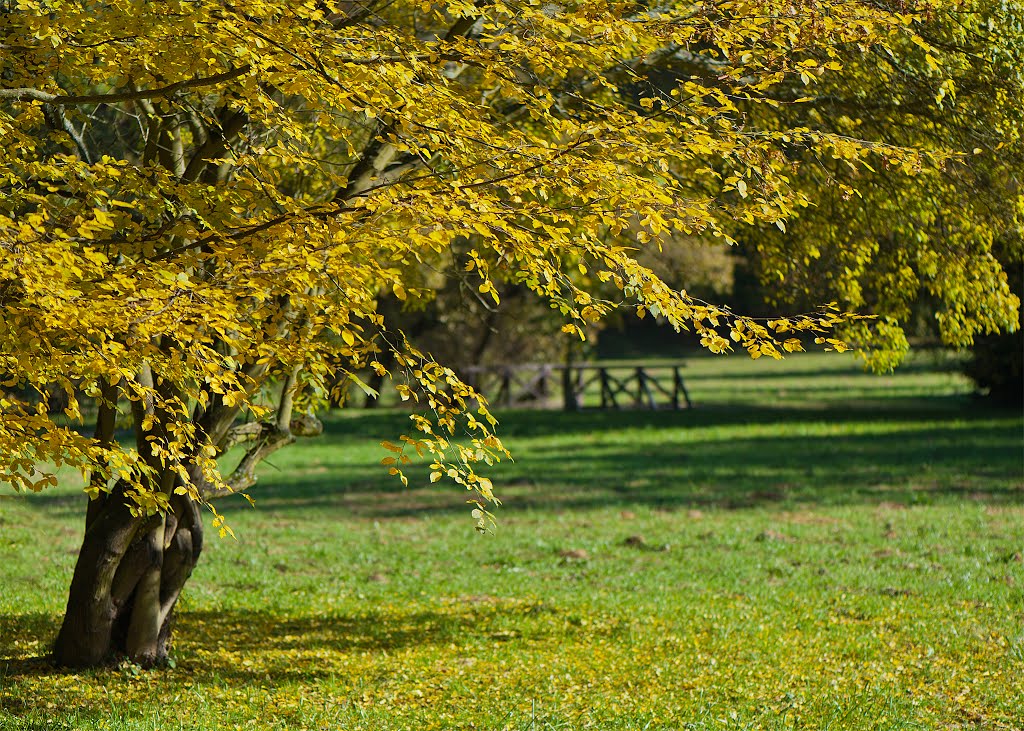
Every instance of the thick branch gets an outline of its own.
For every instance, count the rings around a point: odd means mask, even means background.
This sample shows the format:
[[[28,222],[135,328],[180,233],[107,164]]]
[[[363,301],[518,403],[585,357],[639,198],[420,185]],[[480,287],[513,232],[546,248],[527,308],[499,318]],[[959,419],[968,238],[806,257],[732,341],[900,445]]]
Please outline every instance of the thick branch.
[[[251,69],[249,63],[235,69],[205,77],[197,77],[154,89],[144,89],[103,94],[75,95],[57,95],[34,88],[22,88],[0,89],[0,100],[9,100],[20,101],[29,100],[64,106],[75,105],[111,103],[168,97],[181,90],[212,85],[232,80],[248,73]]]
[[[281,388],[281,394],[276,422],[277,429],[284,431],[289,431],[291,422],[294,404],[294,398],[298,384],[298,378],[300,371],[300,367],[295,367],[284,381]]]
[[[175,496],[173,503],[175,507],[173,514],[180,517],[176,528],[169,538],[165,532],[164,551],[164,558],[161,575],[159,625],[163,627],[178,598],[183,587],[197,561],[202,549],[202,527],[197,504],[185,496]]]
[[[222,113],[224,118],[219,127],[209,130],[206,141],[197,148],[180,178],[187,181],[194,181],[206,167],[210,159],[218,158],[226,152],[231,141],[235,139],[247,123],[249,118],[246,112],[239,110],[228,115],[226,108]]]
[[[105,379],[100,382],[100,394],[97,400],[98,404],[94,438],[99,446],[107,450],[113,445],[116,423],[118,388]],[[107,477],[105,471],[100,469],[94,469],[90,478],[90,487],[99,489],[99,494],[89,501],[86,513],[86,531],[103,508],[109,494],[105,490]]]
[[[225,438],[235,419],[241,411],[241,404],[236,404],[229,406],[225,404],[221,395],[213,393],[210,405],[201,412],[197,412],[195,419],[197,424],[211,444],[216,446],[221,444]],[[261,381],[266,371],[268,365],[264,362],[257,362],[243,368],[242,372],[244,376],[254,382]]]
[[[282,385],[278,412],[275,422],[263,422],[259,424],[259,433],[254,437],[256,444],[250,448],[232,473],[225,481],[226,487],[217,489],[210,488],[203,491],[203,498],[208,499],[219,498],[251,487],[257,480],[255,473],[256,468],[264,459],[283,447],[295,441],[295,436],[291,430],[294,396],[298,383],[300,369],[296,367],[285,379]]]
[[[276,424],[263,421],[260,425],[260,433],[254,446],[249,449],[239,464],[228,478],[224,482],[226,486],[219,488],[205,488],[202,492],[202,497],[207,500],[221,498],[249,488],[257,482],[255,470],[259,463],[278,450],[294,441],[295,437],[290,430],[282,430],[277,428]]]
[[[264,428],[263,422],[249,422],[236,425],[229,428],[224,437],[216,446],[218,454],[223,453],[229,450],[238,444],[254,440],[260,437]]]
[[[468,15],[458,19],[448,30],[443,37],[443,40],[448,41],[460,36],[468,36],[479,19],[479,16]],[[491,4],[491,0],[477,0],[473,6],[479,10]]]

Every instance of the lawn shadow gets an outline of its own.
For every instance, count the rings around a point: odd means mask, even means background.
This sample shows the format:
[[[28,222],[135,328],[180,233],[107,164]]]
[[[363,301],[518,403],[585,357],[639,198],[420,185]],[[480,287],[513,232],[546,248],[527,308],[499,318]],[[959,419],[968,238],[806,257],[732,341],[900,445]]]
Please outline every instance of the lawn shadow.
[[[39,612],[20,614],[0,614],[0,691],[4,686],[4,678],[55,671],[49,659],[50,649],[59,628],[61,618],[57,615]]]
[[[501,511],[643,505],[664,509],[695,507],[745,508],[770,503],[813,505],[974,499],[1010,503],[1024,503],[1024,469],[1019,415],[1012,411],[990,409],[956,396],[924,399],[889,399],[881,406],[864,401],[818,409],[721,406],[678,411],[587,411],[578,413],[528,410],[501,412],[499,433],[513,446],[516,462],[497,465],[487,471],[504,502]],[[367,446],[410,430],[406,412],[384,410],[331,413],[325,418],[325,435],[293,448],[302,458],[262,466],[260,482],[251,492],[260,508],[284,511],[319,506],[373,519],[465,511],[466,493],[441,483],[428,487],[425,465],[409,467],[410,489],[386,474],[378,461],[366,461]],[[82,510],[82,496],[44,493],[24,497],[31,504],[76,514]],[[251,509],[240,496],[220,503],[227,512]],[[737,426],[752,427],[742,439],[722,432]],[[886,431],[886,424],[900,422],[897,431]],[[518,439],[530,441],[516,449]]]
[[[224,611],[182,613],[175,628],[182,640],[173,650],[180,667],[198,672],[210,672],[227,679],[245,680],[255,673],[268,676],[276,683],[299,677],[307,679],[331,674],[331,667],[318,669],[296,659],[304,653],[316,651],[336,655],[393,654],[411,648],[476,646],[496,635],[504,614],[514,613],[521,618],[524,612],[523,602],[485,597],[469,597],[454,601],[450,609],[407,611],[394,608],[373,608],[355,615],[330,614],[284,618],[268,612]],[[531,640],[543,638],[550,632],[544,623],[526,621]],[[239,662],[239,658],[261,656],[258,668],[247,668]]]
[[[576,412],[539,409],[495,410],[499,423],[497,430],[502,438],[557,436],[592,433],[606,430],[680,428],[695,429],[753,424],[791,424],[824,422],[847,423],[875,422],[887,418],[909,421],[942,420],[980,421],[995,418],[1004,419],[1022,415],[1019,410],[993,408],[970,397],[948,396],[889,398],[811,407],[785,405],[763,406],[740,403],[701,405],[683,410],[586,409]],[[408,412],[394,409],[334,411],[325,418],[325,440],[342,442],[355,439],[394,439],[394,435],[410,430]]]
[[[641,505],[663,508],[711,507],[740,508],[782,502],[811,505],[975,499],[1007,503],[1024,503],[1024,466],[1021,459],[1020,421],[1003,412],[930,403],[927,407],[803,409],[721,409],[674,412],[509,412],[503,415],[502,435],[533,440],[515,453],[516,462],[499,464],[488,471],[504,500],[502,511]],[[373,518],[465,510],[465,493],[440,486],[406,488],[382,475],[378,463],[333,464],[327,455],[319,468],[344,479],[328,481],[299,469],[291,473],[269,474],[254,495],[262,506],[278,510],[322,504]],[[394,415],[381,413],[357,420],[341,419],[331,422],[326,441],[342,444],[355,424],[368,433],[394,425]],[[754,426],[744,439],[714,432],[716,427]],[[426,483],[415,467],[409,469],[411,485]],[[829,424],[861,424],[858,430],[830,429]],[[899,430],[886,431],[887,424],[899,421]],[[623,428],[637,430],[625,441]]]
[[[183,612],[177,617],[171,653],[175,665],[148,671],[124,663],[86,670],[58,669],[38,648],[48,647],[60,621],[57,616],[42,613],[0,614],[0,728],[5,716],[17,719],[20,728],[37,724],[53,729],[53,696],[32,691],[49,679],[66,675],[70,682],[58,684],[70,690],[59,701],[65,720],[59,728],[72,728],[74,719],[103,719],[108,709],[97,701],[97,689],[114,697],[148,685],[150,677],[171,693],[202,692],[203,685],[216,686],[218,692],[266,687],[269,691],[348,676],[352,686],[389,682],[394,674],[389,658],[411,648],[443,647],[452,660],[479,653],[482,648],[506,641],[510,633],[502,629],[509,614],[517,615],[517,637],[523,636],[532,641],[548,639],[553,631],[545,616],[555,609],[518,600],[476,596],[454,599],[436,610],[390,608],[373,608],[355,615],[335,614],[284,617],[267,611],[234,610]],[[353,661],[362,668],[356,675],[351,668]],[[382,662],[378,678],[374,657]],[[562,636],[566,629],[558,624]]]

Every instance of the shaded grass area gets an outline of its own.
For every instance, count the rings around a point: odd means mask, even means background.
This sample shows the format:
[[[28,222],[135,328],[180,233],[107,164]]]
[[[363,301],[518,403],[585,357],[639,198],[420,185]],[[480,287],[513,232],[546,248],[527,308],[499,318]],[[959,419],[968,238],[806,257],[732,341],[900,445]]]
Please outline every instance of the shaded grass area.
[[[943,364],[931,361],[879,383],[842,360],[808,356],[776,365],[727,360],[693,362],[686,377],[699,408],[686,412],[582,413],[518,412],[502,414],[502,432],[518,460],[494,470],[494,482],[504,500],[495,535],[477,536],[459,491],[426,484],[426,472],[412,472],[411,490],[382,474],[378,441],[401,433],[408,419],[393,412],[333,414],[325,436],[281,453],[263,470],[255,512],[239,501],[223,503],[239,540],[212,540],[183,600],[174,649],[176,667],[149,673],[129,665],[81,674],[56,672],[42,659],[57,627],[80,531],[83,500],[71,477],[55,492],[0,501],[0,728],[78,729],[363,728],[629,729],[836,728],[863,729],[1024,728],[1024,477],[1021,414],[982,409]]]

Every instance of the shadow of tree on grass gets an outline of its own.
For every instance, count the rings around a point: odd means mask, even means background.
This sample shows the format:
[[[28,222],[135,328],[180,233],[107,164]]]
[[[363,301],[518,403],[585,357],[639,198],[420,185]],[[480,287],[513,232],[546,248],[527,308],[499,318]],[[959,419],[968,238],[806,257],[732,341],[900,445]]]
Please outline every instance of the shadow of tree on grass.
[[[501,414],[501,432],[513,448],[516,461],[489,468],[504,503],[502,510],[595,508],[633,504],[662,508],[711,507],[741,508],[780,502],[813,505],[977,499],[1015,503],[1024,502],[1024,466],[1021,459],[1021,419],[1011,412],[966,407],[962,400],[933,399],[904,401],[895,399],[884,409],[853,405],[820,409],[752,408],[714,408],[672,412],[582,412],[513,411]],[[409,468],[411,489],[388,477],[377,461],[366,461],[367,447],[408,430],[407,415],[396,412],[340,412],[329,416],[323,437],[296,445],[277,465],[266,465],[253,495],[260,507],[283,511],[316,507],[342,510],[347,514],[376,518],[465,511],[465,494],[442,483],[428,488],[423,465]],[[32,504],[76,516],[84,508],[81,495],[43,493],[25,498]],[[241,497],[225,500],[224,510],[249,510]]]
[[[319,680],[344,681],[354,687],[364,684],[381,686],[394,681],[394,656],[410,648],[419,652],[442,646],[451,663],[502,641],[503,618],[514,612],[519,633],[533,641],[551,635],[550,608],[534,603],[485,597],[463,597],[435,610],[394,608],[370,609],[357,615],[333,614],[283,617],[263,611],[203,611],[182,613],[177,620],[174,666],[146,672],[127,664],[81,671],[56,668],[44,654],[60,620],[56,615],[44,613],[0,614],[0,726],[13,717],[17,728],[75,728],[75,722],[108,718],[113,706],[103,695],[112,692],[120,704],[138,709],[186,693],[220,695],[253,689],[274,692],[285,687],[310,686]],[[40,689],[66,687],[60,699]],[[559,620],[559,636],[564,639],[566,630]]]
[[[861,433],[828,428],[829,417],[772,413],[744,423],[767,428],[740,438],[709,435],[701,427],[658,428],[658,424],[678,424],[679,416],[654,415],[628,442],[601,427],[582,429],[572,442],[535,440],[515,453],[516,462],[497,465],[489,471],[504,500],[502,510],[594,508],[631,504],[667,508],[706,507],[742,508],[783,501],[801,505],[832,505],[880,502],[926,502],[972,498],[1011,503],[1024,503],[1024,479],[1019,421],[961,420],[948,423],[937,422],[932,415],[901,415],[899,430],[871,429],[867,423],[879,421],[879,414],[872,414]],[[381,476],[377,463],[331,464],[327,455],[321,468],[333,475],[344,474],[347,479],[329,481],[298,471],[270,475],[254,495],[261,506],[278,510],[314,505],[335,506],[358,515],[385,517],[464,509],[464,495],[443,487],[405,489]],[[563,416],[557,420],[576,427],[579,420]],[[518,423],[520,436],[536,434]],[[423,483],[412,468],[412,484]]]

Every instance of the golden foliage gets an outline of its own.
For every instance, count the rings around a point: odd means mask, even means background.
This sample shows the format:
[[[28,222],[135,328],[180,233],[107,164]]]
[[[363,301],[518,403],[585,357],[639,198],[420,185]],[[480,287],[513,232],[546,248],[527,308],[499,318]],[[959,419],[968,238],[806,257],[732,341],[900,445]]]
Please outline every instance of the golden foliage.
[[[23,393],[58,388],[68,393],[67,419],[80,422],[79,388],[109,413],[131,402],[136,446],[121,445],[107,432],[88,438],[14,392],[0,395],[0,478],[18,488],[41,489],[53,480],[32,470],[41,460],[91,469],[93,493],[123,480],[141,513],[163,510],[172,489],[200,499],[232,487],[214,463],[236,418],[275,419],[277,433],[289,437],[291,410],[311,411],[328,399],[328,382],[339,369],[360,386],[360,369],[383,370],[381,351],[393,352],[400,397],[422,406],[389,469],[400,477],[405,451],[433,454],[433,470],[472,490],[483,523],[492,488],[472,467],[506,455],[482,398],[453,372],[388,328],[376,305],[384,293],[411,303],[427,295],[418,285],[424,268],[465,279],[484,301],[500,301],[495,278],[524,285],[551,302],[577,334],[624,302],[694,333],[716,354],[739,346],[755,358],[798,350],[806,333],[830,350],[846,347],[826,331],[855,319],[832,304],[812,314],[760,322],[673,289],[636,259],[636,247],[670,234],[732,243],[738,225],[787,227],[786,220],[811,205],[816,193],[792,182],[795,154],[858,170],[880,165],[908,174],[942,161],[947,154],[782,120],[776,91],[843,75],[843,58],[859,49],[921,47],[913,13],[896,13],[873,3],[812,0],[665,3],[655,10],[629,3],[583,0],[558,6],[530,0],[373,3],[333,7],[319,0],[70,3],[59,0],[19,0],[6,19],[0,98],[2,197],[0,201],[0,378]],[[656,85],[651,76],[682,59],[693,72]],[[468,241],[465,266],[451,267],[451,252]],[[262,436],[252,462],[268,450]]]

